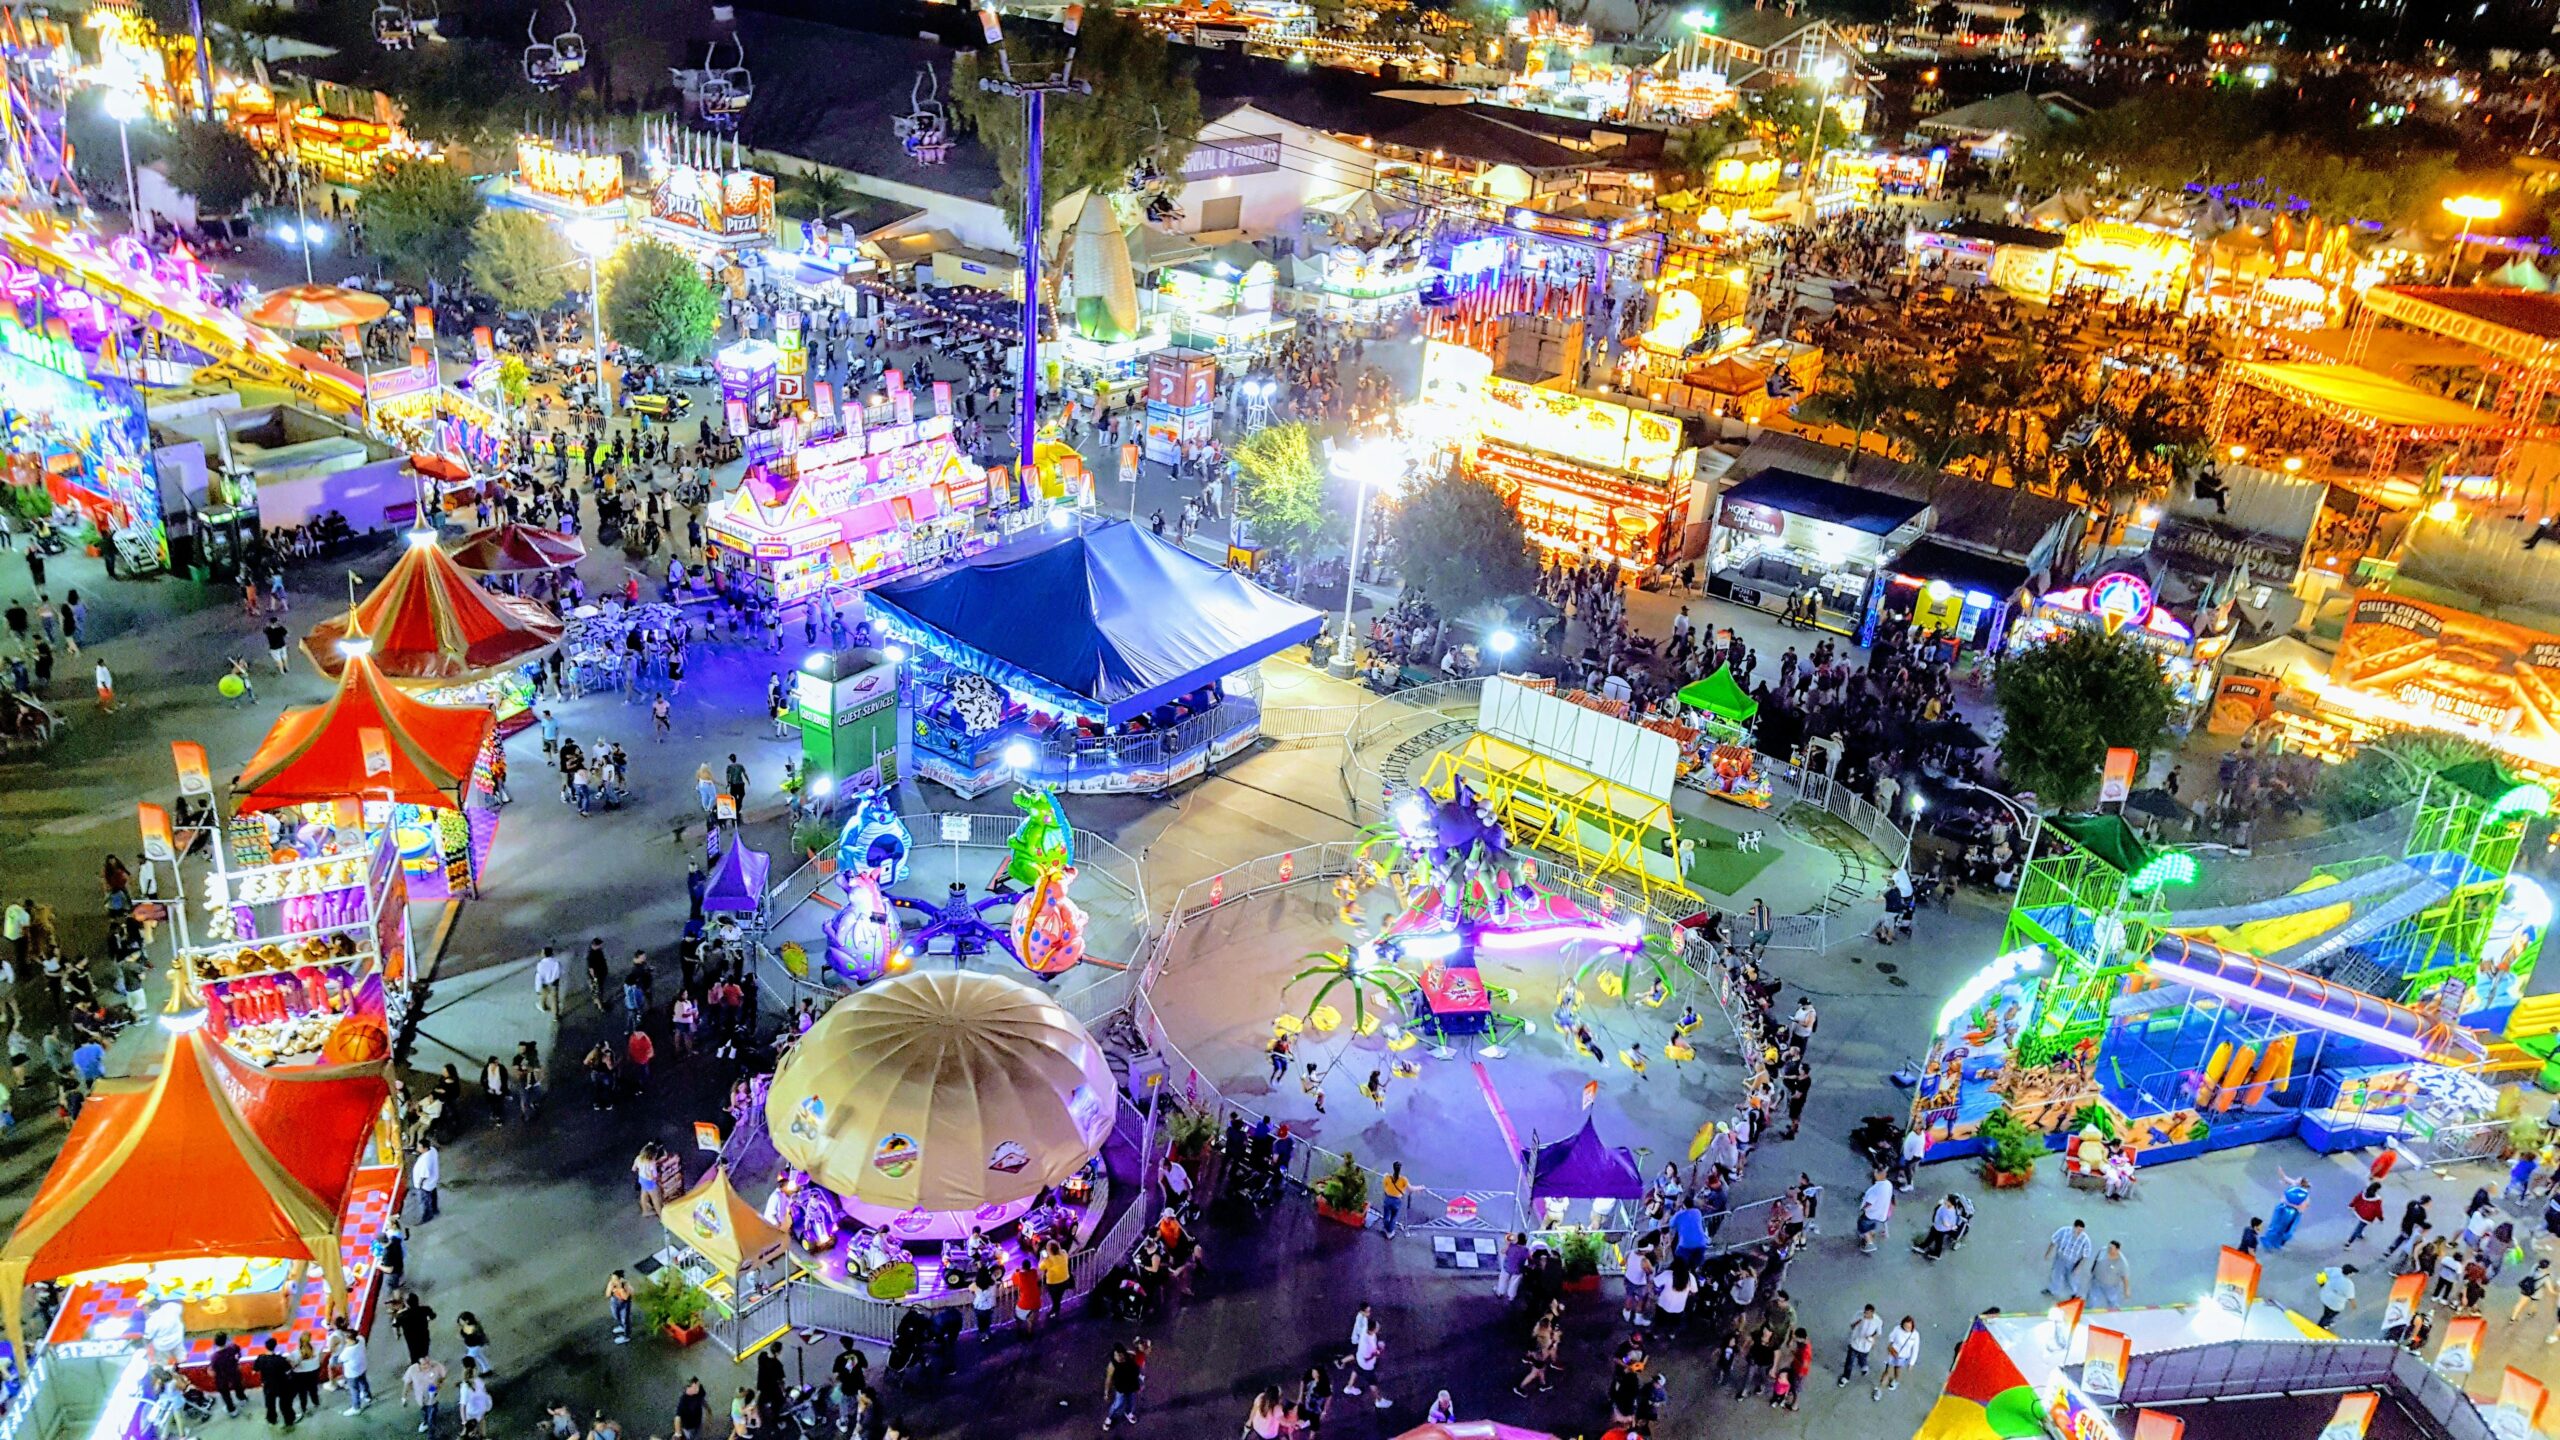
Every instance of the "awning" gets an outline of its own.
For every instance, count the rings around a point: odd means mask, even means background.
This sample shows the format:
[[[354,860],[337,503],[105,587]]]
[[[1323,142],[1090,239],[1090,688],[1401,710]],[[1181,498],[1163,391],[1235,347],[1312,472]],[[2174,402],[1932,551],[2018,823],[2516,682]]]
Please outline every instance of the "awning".
[[[484,677],[546,650],[561,638],[564,625],[537,602],[487,591],[420,531],[384,578],[354,610],[318,624],[300,642],[305,653],[324,674],[336,675],[345,661],[339,642],[352,633],[370,639],[373,662],[389,678],[430,685],[453,685]]]
[[[116,1265],[199,1258],[261,1257],[313,1261],[343,1297],[339,1223],[357,1166],[390,1092],[383,1063],[286,1070],[262,1070],[198,1028],[172,1035],[157,1074],[148,1078],[110,1079],[97,1085],[21,1220],[0,1251],[0,1308],[17,1354],[26,1355],[19,1299],[27,1284]]]
[[[413,698],[385,682],[367,655],[345,658],[337,692],[323,705],[291,708],[281,715],[234,782],[234,807],[242,811],[270,810],[297,804],[362,798],[455,809],[496,722],[490,709],[438,706]]]
[[[786,1254],[786,1234],[769,1222],[734,1189],[724,1165],[716,1165],[695,1189],[665,1202],[659,1215],[665,1231],[711,1262],[720,1276],[776,1261]]]
[[[2356,366],[2290,362],[2250,362],[2238,366],[2237,377],[2242,382],[2330,417],[2359,426],[2439,432],[2494,431],[2513,427],[2514,421]]]
[[[1729,665],[1720,665],[1715,671],[1682,688],[1675,697],[1686,705],[1705,710],[1737,723],[1750,721],[1761,707],[1757,699],[1748,694],[1736,680]]]
[[[1895,573],[1924,582],[1941,582],[1959,591],[1987,593],[1995,604],[2008,602],[2030,582],[2030,571],[2019,563],[1954,547],[1930,537],[1924,537],[1907,548],[1890,566]]]
[[[763,907],[770,867],[770,857],[734,840],[720,857],[706,883],[703,905],[704,911],[714,913],[754,913]]]
[[[1114,519],[1076,533],[1035,535],[998,547],[953,568],[870,592],[873,619],[943,659],[1075,713],[1101,715],[1108,723],[1123,723],[1311,637],[1323,624],[1319,613],[1163,541],[1141,526]]]
[[[1594,1120],[1586,1118],[1579,1132],[1566,1140],[1540,1146],[1524,1157],[1532,1174],[1531,1197],[1533,1201],[1552,1198],[1633,1200],[1645,1194],[1644,1178],[1631,1150],[1625,1147],[1610,1147],[1598,1137]]]
[[[1827,522],[1881,537],[1892,532],[1927,510],[1928,504],[1793,471],[1770,469],[1761,471],[1722,493],[1726,503],[1745,503],[1786,514]]]

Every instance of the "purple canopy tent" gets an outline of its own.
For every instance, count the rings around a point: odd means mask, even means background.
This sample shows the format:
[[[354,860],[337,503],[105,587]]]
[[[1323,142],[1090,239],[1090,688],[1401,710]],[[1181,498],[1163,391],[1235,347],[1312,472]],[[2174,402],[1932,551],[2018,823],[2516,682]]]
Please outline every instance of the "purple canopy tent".
[[[720,857],[707,881],[702,908],[708,913],[732,913],[755,914],[763,907],[770,867],[770,857],[734,840]]]
[[[1646,1193],[1643,1177],[1631,1149],[1607,1146],[1597,1134],[1595,1122],[1587,1117],[1578,1132],[1568,1139],[1536,1147],[1522,1157],[1531,1177],[1532,1203],[1549,1199],[1584,1200],[1635,1200]]]

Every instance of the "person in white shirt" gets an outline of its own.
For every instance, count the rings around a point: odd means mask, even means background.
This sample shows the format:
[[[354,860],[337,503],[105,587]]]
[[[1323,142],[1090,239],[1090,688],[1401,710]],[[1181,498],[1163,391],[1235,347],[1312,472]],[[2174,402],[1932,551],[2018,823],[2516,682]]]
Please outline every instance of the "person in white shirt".
[[[1906,1314],[1886,1339],[1885,1363],[1877,1385],[1871,1389],[1871,1400],[1878,1400],[1886,1389],[1898,1389],[1901,1376],[1915,1364],[1919,1354],[1920,1340],[1913,1317]]]
[[[534,965],[533,976],[539,1008],[545,1013],[555,1015],[562,1013],[561,987],[562,981],[562,966],[551,947],[545,946]]]
[[[440,1153],[434,1141],[430,1138],[423,1140],[413,1163],[411,1178],[412,1188],[418,1193],[420,1209],[419,1222],[424,1223],[437,1217],[440,1212],[439,1191],[441,1176]]]
[[[1873,1179],[1862,1195],[1856,1228],[1862,1253],[1874,1253],[1892,1213],[1894,1189],[1885,1172],[1880,1169],[1872,1172]]]
[[[1872,1351],[1884,1328],[1873,1304],[1867,1304],[1849,1327],[1843,1365],[1836,1383],[1843,1388],[1848,1384],[1852,1368],[1862,1376],[1868,1373]]]
[[[341,1413],[351,1416],[358,1414],[372,1403],[373,1397],[367,1374],[368,1352],[366,1341],[360,1333],[344,1329],[334,1359],[351,1405]]]

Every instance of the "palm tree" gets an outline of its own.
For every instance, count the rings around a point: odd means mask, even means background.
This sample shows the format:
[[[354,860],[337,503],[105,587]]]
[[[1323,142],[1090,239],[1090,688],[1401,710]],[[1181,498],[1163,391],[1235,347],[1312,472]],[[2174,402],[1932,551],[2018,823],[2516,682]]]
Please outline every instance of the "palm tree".
[[[858,194],[832,171],[811,165],[803,167],[784,182],[782,196],[795,207],[808,209],[816,219],[824,220],[851,205]]]

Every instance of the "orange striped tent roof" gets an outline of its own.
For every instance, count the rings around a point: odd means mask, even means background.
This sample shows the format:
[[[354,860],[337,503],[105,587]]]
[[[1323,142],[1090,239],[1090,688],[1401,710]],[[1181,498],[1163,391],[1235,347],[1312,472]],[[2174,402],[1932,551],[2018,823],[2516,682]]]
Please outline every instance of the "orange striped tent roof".
[[[301,642],[303,650],[324,673],[336,676],[345,662],[337,643],[351,631],[372,640],[372,660],[382,674],[396,681],[444,685],[478,679],[541,652],[560,640],[564,627],[537,603],[487,591],[422,533],[374,589],[354,610],[352,627],[345,615],[316,626]]]
[[[323,705],[290,708],[279,718],[234,783],[234,805],[243,812],[349,798],[388,798],[405,803],[454,809],[496,722],[489,709],[439,706],[406,695],[387,683],[369,656],[343,657],[338,691]]]
[[[88,1101],[23,1217],[0,1250],[0,1286],[11,1340],[25,1353],[17,1300],[26,1284],[116,1265],[193,1258],[264,1257],[314,1261],[342,1289],[338,1223],[360,1159],[390,1090],[383,1063],[267,1071],[236,1055],[200,1028],[173,1035],[157,1075],[104,1081]]]

